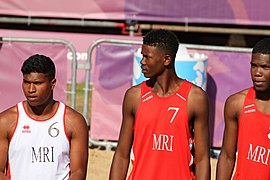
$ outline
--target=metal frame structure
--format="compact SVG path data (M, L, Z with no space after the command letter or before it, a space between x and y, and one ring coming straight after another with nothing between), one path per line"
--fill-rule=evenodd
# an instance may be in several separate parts
M61 39L46 39L34 38L30 38L6 37L2 37L0 40L2 42L15 42L34 43L49 43L53 44L57 43L59 44L63 44L71 50L73 56L72 65L72 79L71 90L69 93L67 90L67 93L71 94L71 107L75 109L76 101L76 80L77 76L76 74L77 70L77 66L76 51L73 45L69 42L65 40Z
M85 68L85 76L84 97L84 105L83 114L86 120L89 122L88 119L89 119L88 114L89 104L88 100L89 96L89 92L91 91L89 87L90 83L90 76L92 60L92 54L95 47L103 43L119 44L126 45L141 45L143 41L129 40L112 39L108 38L100 38L102 39L98 39L91 44L88 49L87 54L87 60ZM216 46L203 45L191 44L180 44L183 45L189 49L210 50L220 51L235 52L240 52L244 53L251 52L251 48L232 47ZM106 141L95 140L90 137L89 138L89 143L98 146L102 146L106 148L108 150L112 148L117 146L117 142L113 142L105 140Z
M100 20L78 19L49 18L44 17L18 16L6 16L2 15L0 18L0 23L5 24L25 24L29 26L32 25L44 25L51 26L49 25L60 26L71 26L82 27L105 28L118 28L122 29L122 34L128 33L125 31L128 30L129 35L132 36L137 33L141 35L141 30L145 30L149 31L153 29L165 29L173 31L182 32L206 33L221 34L229 34L250 35L257 35L270 36L270 30L261 28L262 29L254 28L237 28L229 27L203 26L199 26L189 25L187 17L184 24L173 25L169 24L142 23L139 23L136 21L132 23L127 23L133 20L126 20L122 22Z
M90 87L89 89L90 80L90 77L92 61L92 54L95 47L102 43L122 44L125 45L141 45L142 43L141 41L131 40L122 40L116 39L102 38L93 42L89 47L87 53L87 59L85 67L85 79L84 94L84 98L83 115L87 121L89 119L88 115L89 101L88 103L89 96ZM103 146L108 150L112 148L117 146L117 142L103 141L93 140L89 135L89 143L98 146Z

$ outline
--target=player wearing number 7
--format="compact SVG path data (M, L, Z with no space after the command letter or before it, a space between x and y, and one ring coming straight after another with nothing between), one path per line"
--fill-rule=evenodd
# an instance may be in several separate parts
M178 180L195 179L210 179L209 139L208 119L209 113L209 106L207 94L199 87L189 82L178 77L175 70L175 58L179 45L178 39L172 32L164 30L155 30L148 33L143 40L141 65L144 76L150 79L128 89L125 95L123 105L123 119L117 148L114 155L110 173L110 180L124 180L127 175L130 158L130 153L132 150L132 170L129 175L129 179L136 180ZM194 152L194 142L195 144L195 155Z
M55 66L52 60L48 57L36 54L30 57L24 62L21 69L23 76L22 88L27 101L18 102L20 103L4 111L0 115L0 179L31 180L53 180L51 179L62 180L70 179L82 180L86 178L87 165L88 159L88 130L84 119L82 115L71 108L60 102L53 99L53 91L56 84L55 73Z

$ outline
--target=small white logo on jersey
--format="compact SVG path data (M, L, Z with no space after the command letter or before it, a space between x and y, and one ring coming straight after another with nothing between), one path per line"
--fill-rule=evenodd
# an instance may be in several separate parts
M143 99L142 102L145 102L153 98L153 95L152 96L150 91L145 94L142 96ZM149 94L150 94L150 95ZM149 96L148 95L149 95Z
M243 113L247 114L245 113L251 113L257 111L254 109L249 109L251 110L247 110Z
M270 133L268 133L268 139L270 139ZM270 126L269 129L270 131Z
M151 96L149 96L144 99L143 98L143 102L145 102L153 98L152 94Z
M22 131L22 133L31 133L30 126L28 125L24 125Z
M254 104L248 105L243 108L248 110L246 110L244 111L245 115L247 113L252 113L256 111L255 109L255 105ZM250 108L250 109L246 109L248 108Z

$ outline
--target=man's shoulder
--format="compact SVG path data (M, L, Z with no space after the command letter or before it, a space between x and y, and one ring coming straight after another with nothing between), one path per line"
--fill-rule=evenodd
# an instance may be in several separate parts
M65 118L66 122L68 122L74 125L75 124L80 123L84 123L85 121L85 119L83 115L78 111L71 107L67 105L65 105L66 107L65 114Z
M125 96L129 97L133 97L138 98L139 97L141 92L141 88L142 84L137 84L139 85L135 85L126 90L125 95Z
M16 124L17 119L18 115L17 109L16 105L13 106L5 110L0 113L0 126L4 127L8 129L9 129L10 125Z
M15 105L6 109L0 113L0 119L5 119L5 117L15 116L13 115L17 116L18 111L17 113L17 106Z
M203 88L192 83L190 90L190 96L188 97L193 98L199 98L203 99L208 98L208 95L204 89L201 89Z
M67 105L65 105L66 109L65 112L66 112L65 116L68 117L73 116L71 117L75 116L79 118L82 117L83 117L81 113L75 109Z
M76 110L71 107L66 105L65 118L65 123L66 131L69 137L71 137L71 133L72 134L76 131L78 131L75 129L80 129L82 131L87 130L87 125L86 120L82 114Z
M249 88L245 89L244 89L235 93L232 94L227 97L227 101L239 101L244 100L246 96L249 89Z
M238 92L232 94L228 96L225 103L225 107L234 109L235 110L240 111L242 107L246 97L247 93L249 89L249 88L242 90Z

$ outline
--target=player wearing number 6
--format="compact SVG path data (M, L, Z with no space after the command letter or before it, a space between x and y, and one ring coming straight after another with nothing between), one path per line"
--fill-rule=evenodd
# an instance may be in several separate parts
M210 179L209 139L208 122L209 110L209 106L207 94L199 87L189 82L178 77L175 70L175 58L179 45L178 39L172 32L164 30L155 30L148 33L143 39L141 67L143 75L150 79L128 89L125 95L123 105L123 119L117 148L115 152L111 168L110 176L110 180L124 180L127 175L130 158L130 153L132 150L132 170L129 179L136 180L178 180L195 179Z
M48 57L36 54L30 57L24 62L21 69L23 76L22 88L27 101L20 102L11 108L4 111L0 114L0 179L31 180L48 180L85 179L86 175L88 158L88 130L84 119L82 115L71 108L60 102L53 99L53 91L56 84L55 73L55 67L53 61Z

